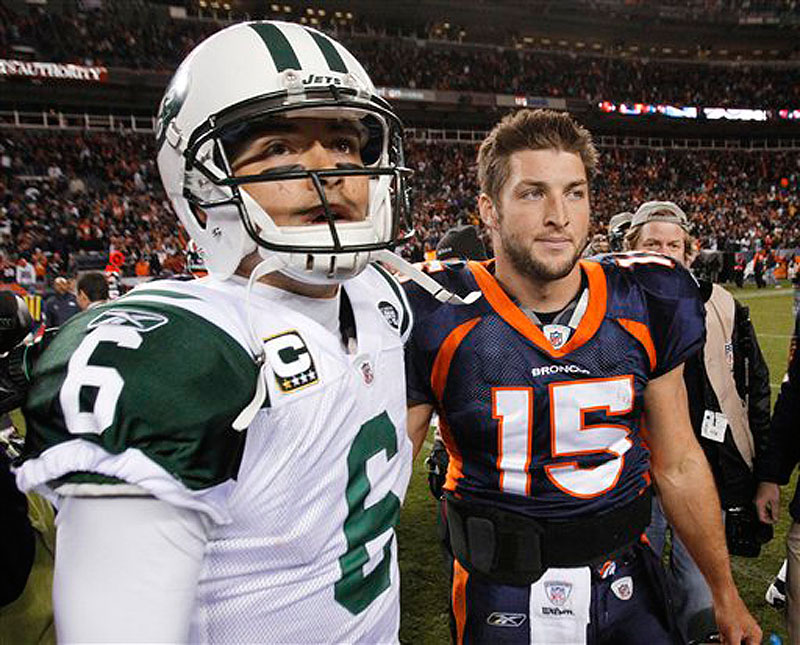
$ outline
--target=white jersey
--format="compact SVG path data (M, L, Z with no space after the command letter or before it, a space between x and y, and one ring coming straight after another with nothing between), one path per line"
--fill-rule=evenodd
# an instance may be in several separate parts
M50 445L22 466L18 479L26 488L39 487L62 495L86 486L118 492L132 485L180 506L201 510L212 520L191 631L191 642L348 643L394 643L399 629L399 584L395 524L411 473L412 448L406 434L403 342L411 323L403 292L384 271L371 267L342 287L352 311L358 346L346 352L336 325L326 326L299 312L291 298L256 284L250 295L250 326L246 304L246 283L237 280L150 283L78 323L72 342L81 348L101 326L110 350L125 346L109 328L135 322L153 327L136 333L146 341L180 327L184 332L149 344L140 341L139 350L153 352L153 361L178 365L181 355L191 367L207 361L208 368L164 370L159 363L152 368L164 372L177 418L215 418L207 430L195 438L197 454L177 464L174 449L144 450L147 443L120 421L124 411L142 406L125 398L138 396L136 387L124 387L112 425L91 442L73 438L75 419L62 420L66 430L60 441L52 438L61 427L33 427ZM203 351L191 355L175 344L189 332ZM130 435L125 450L116 455L103 440L113 435L115 445L126 431ZM71 474L70 459L83 471L107 478L88 482ZM226 457L224 465L206 453L216 445ZM255 340L263 346L266 361L260 369L254 359L261 353ZM178 419L173 434L190 433ZM152 391L139 395L158 407ZM182 399L190 384L199 391ZM124 380L127 366L117 367ZM211 383L201 377L214 373Z

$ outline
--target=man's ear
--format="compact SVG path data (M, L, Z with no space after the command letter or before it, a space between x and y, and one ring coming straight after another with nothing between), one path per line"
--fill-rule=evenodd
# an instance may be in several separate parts
M499 227L499 214L491 198L485 193L480 193L478 200L478 207L481 219L485 226L490 230L494 230Z

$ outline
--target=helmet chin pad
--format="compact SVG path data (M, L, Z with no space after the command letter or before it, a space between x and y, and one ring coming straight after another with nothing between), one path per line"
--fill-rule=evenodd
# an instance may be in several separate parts
M330 245L332 240L329 225L325 224L284 227L277 226L265 210L244 189L240 193L245 216L258 228L258 236L265 241L294 247L289 251L274 250L258 245L259 255L265 259L279 257L285 265L281 272L295 280L311 284L335 284L356 276L365 268L369 261L371 253L367 251L332 253L303 252L301 246L323 246ZM337 232L344 243L366 244L373 243L378 239L373 221L368 219L362 222L341 224L337 226Z

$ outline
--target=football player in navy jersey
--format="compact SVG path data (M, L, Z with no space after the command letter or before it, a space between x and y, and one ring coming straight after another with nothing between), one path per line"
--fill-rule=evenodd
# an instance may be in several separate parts
M431 415L436 410L450 459L443 502L452 554L451 626L456 643L671 643L678 639L656 558L640 537L650 518L651 482L656 484L666 513L697 561L712 590L717 621L724 643L760 643L761 631L738 595L731 574L712 476L689 421L681 366L704 342L703 310L693 278L672 260L659 255L631 254L580 260L589 231L589 188L598 156L588 133L567 115L544 110L523 110L502 119L481 146L478 163L480 186L479 209L494 245L495 261L444 266L434 277L461 301L439 302L412 283L406 284L417 323L407 346L409 431L418 450L425 436Z

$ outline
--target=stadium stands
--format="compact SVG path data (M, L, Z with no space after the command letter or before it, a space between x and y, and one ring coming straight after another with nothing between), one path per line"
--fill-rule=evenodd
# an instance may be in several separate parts
M51 277L61 270L90 265L93 251L97 262L104 265L110 249L122 250L127 259L126 270L132 275L136 261L144 256L152 266L181 270L179 255L186 240L176 229L152 161L155 155L153 137L134 134L7 130L0 132L0 156L11 159L0 184L0 232L8 263L22 257L47 265L45 275ZM796 216L800 191L800 164L795 154L784 152L650 150L618 147L602 149L600 172L594 184L593 199L597 231L602 229L611 215L650 199L672 199L688 210L703 249L756 250L764 246L791 248L800 246L800 224ZM409 142L407 163L415 172L413 183L418 239L404 251L410 257L420 260L425 250L434 249L443 233L457 223L477 223L476 203L475 152L474 145Z

